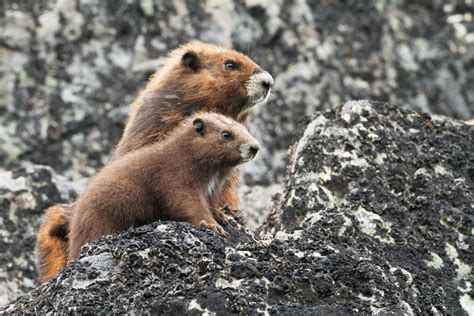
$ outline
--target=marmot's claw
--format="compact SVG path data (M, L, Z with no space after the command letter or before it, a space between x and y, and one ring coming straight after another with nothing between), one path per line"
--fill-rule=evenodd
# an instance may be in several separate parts
M209 224L206 220L202 220L199 225L199 226L208 228L220 235L226 237L228 236L228 233L218 224L217 223L213 224Z
M227 202L221 209L222 212L228 216L232 217L236 223L243 226L246 222L242 212L239 210L232 210L229 204Z
M221 208L221 211L225 213L227 215L233 215L232 212L232 210L229 203L225 203Z
M239 210L233 210L233 217L237 224L244 226L246 223L245 219L242 212Z
M215 231L221 235L225 237L228 237L228 233L218 224L215 224L211 229Z
M216 221L220 224L222 225L226 225L228 222L228 218L226 214L221 210L223 209L219 210L218 209L216 210L212 210L213 216Z

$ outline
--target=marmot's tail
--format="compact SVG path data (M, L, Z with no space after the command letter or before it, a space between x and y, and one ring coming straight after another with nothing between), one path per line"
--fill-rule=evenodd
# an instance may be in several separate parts
M48 208L45 212L44 218L37 235L36 250L36 265L39 276L39 279L41 283L48 281L56 275L62 268L66 266L68 258L68 242L69 226L73 204L59 204Z

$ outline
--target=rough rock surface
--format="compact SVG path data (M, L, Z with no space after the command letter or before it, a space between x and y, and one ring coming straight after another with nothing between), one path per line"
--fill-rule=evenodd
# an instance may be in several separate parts
M245 226L254 231L258 229L266 220L270 211L273 197L283 191L283 188L281 184L273 184L268 186L260 185L255 185L251 186L243 185L239 187L239 196L241 204L240 208L245 220Z
M166 2L149 0L116 2L100 1L53 0L48 1L0 2L0 137L0 165L9 166L16 162L28 161L51 166L60 174L77 179L94 174L97 167L108 161L108 156L119 138L130 103L165 53L185 41L196 39L235 47L248 53L275 76L274 96L268 106L257 110L250 127L265 146L259 160L243 169L248 183L267 183L284 174L286 150L293 140L293 134L301 117L317 110L332 108L344 101L365 98L389 102L393 104L409 104L418 109L465 119L474 116L474 66L474 31L472 19L474 4L469 0L425 1L363 1L349 0L317 1L303 0L187 1Z
M474 310L472 291L473 240L472 231L474 196L474 128L448 118L426 115L378 103L361 101L346 103L334 110L317 115L300 134L300 138L293 147L284 191L265 227L273 236L254 237L230 224L226 228L231 234L226 240L207 230L180 223L159 222L115 235L102 238L83 251L79 260L73 262L55 278L0 310L7 313L22 312L46 313L50 311L108 313L179 313L200 314L206 312L226 313L335 314L433 314L466 315Z
M274 233L280 230L290 230L302 227L316 232L319 238L348 247L373 264L380 266L389 265L391 269L400 269L409 282L404 292L426 307L415 311L424 313L437 311L443 314L461 314L459 304L466 304L474 314L474 302L472 298L472 267L474 263L473 238L474 206L474 128L463 123L442 117L413 112L379 103L370 103L366 101L350 101L333 111L316 115L301 134L300 140L293 145L284 192L277 201L263 230Z
M56 173L48 166L31 165L25 168L15 168L10 171L0 169L0 306L31 290L38 285L35 267L35 247L36 235L45 209L54 204L72 202L83 189L88 180L70 181ZM242 202L242 212L246 222L246 226L254 230L263 223L269 211L268 201L271 201L271 196L281 189L281 185L272 185L267 187L259 186L242 186L239 191Z
M31 167L17 169L13 171L0 170L0 305L6 304L12 299L36 287L36 274L34 262L34 248L37 232L44 209L52 204L71 200L82 187L81 183L68 182L64 177L56 175L50 167L38 166L29 166Z

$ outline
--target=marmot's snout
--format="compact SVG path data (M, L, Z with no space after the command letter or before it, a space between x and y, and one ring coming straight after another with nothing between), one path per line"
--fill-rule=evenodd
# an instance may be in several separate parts
M271 90L271 88L273 85L273 78L268 72L263 70L259 68L249 79L247 83L247 95L251 104L254 105L258 103L266 102Z
M241 154L241 158L242 162L246 162L252 160L257 154L260 148L260 144L256 141L252 141L252 142L245 143L240 145L239 150Z

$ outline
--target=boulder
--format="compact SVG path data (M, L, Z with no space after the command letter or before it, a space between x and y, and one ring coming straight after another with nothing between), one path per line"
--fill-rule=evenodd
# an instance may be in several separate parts
M226 227L230 237L223 238L206 229L175 222L158 222L114 235L103 237L84 248L79 259L73 261L52 280L0 309L4 313L45 313L50 312L164 314L242 313L319 314L434 314L467 315L474 310L472 291L473 242L472 231L474 196L474 128L456 120L425 114L381 103L364 101L350 101L330 111L314 115L307 126L298 131L298 140L292 147L283 193L277 198L271 215L262 229L266 233L256 236L230 222Z
M37 230L39 226L44 209L55 203L70 201L84 187L82 182L70 182L65 178L56 174L49 166L30 166L25 168L20 168L10 171L0 169L0 305L5 304L19 295L27 292L36 286L35 256L34 251Z
M253 231L258 230L267 218L271 208L273 197L279 194L283 189L282 184L273 184L269 185L240 185L239 190L240 208L245 222L245 226Z
M29 167L22 167L12 168L12 171L0 169L0 305L6 304L10 301L38 286L37 274L35 264L35 249L36 235L45 209L55 204L73 202L77 196L85 187L87 179L71 181L64 177L57 174L51 167L29 164ZM266 187L260 186L242 186L239 191L242 202L242 212L246 222L246 226L255 231L264 221L269 211L269 203L272 195L282 188L279 184Z

